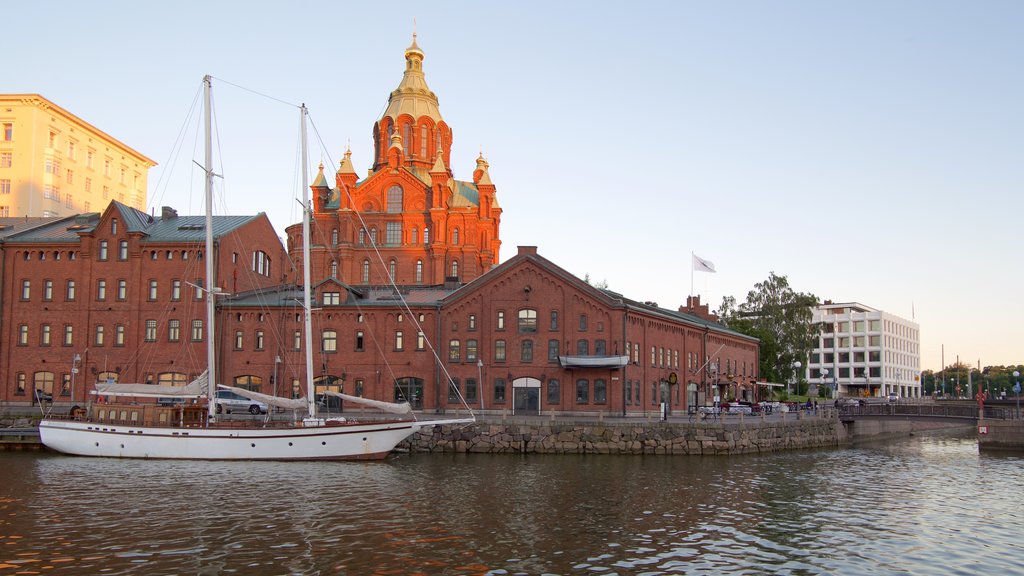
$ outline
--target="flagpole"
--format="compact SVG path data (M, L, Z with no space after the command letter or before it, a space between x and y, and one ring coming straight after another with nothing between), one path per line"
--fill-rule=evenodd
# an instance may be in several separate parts
M694 296L694 291L693 287L694 283L694 268L693 261L696 254L691 250L691 286L690 297Z

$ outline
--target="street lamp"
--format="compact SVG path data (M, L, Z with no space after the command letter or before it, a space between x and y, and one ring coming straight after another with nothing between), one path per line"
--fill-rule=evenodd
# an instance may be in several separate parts
M796 361L792 365L794 369L794 380L798 380L799 369L800 369L802 365L800 361ZM789 383L787 380L787 397L790 392Z
M482 358L478 358L477 364L478 370L478 392L480 396L480 406L482 412L484 409L484 385L482 377L482 373L483 363Z
M821 383L823 387L826 384L829 371L827 368L822 368L821 373ZM834 396L834 392L833 394L830 394L830 396Z
M75 398L75 386L76 376L79 370L78 365L81 361L81 357L79 353L75 353L73 360L73 365L71 371L71 387L70 392L72 405L74 404Z
M1015 384L1013 389L1017 397L1017 417L1019 420L1021 416L1020 411L1020 398L1021 386L1019 380L1020 372L1015 370L1013 373L1013 376L1015 380Z

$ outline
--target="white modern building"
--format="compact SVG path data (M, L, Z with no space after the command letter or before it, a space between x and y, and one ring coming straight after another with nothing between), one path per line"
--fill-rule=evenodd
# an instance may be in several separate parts
M921 396L920 366L920 334L918 323L857 303L834 303L826 301L813 311L813 322L821 327L817 345L812 352L804 374L809 382L831 387L841 397L883 397L893 393L902 398L917 398Z

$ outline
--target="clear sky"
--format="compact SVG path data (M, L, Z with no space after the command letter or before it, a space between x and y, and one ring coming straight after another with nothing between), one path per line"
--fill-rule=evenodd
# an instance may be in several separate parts
M740 300L772 271L787 276L794 289L838 302L855 301L917 321L921 325L922 369L939 369L943 344L946 362L992 365L1024 362L1024 221L1024 1L781 1L769 2L206 2L13 2L3 6L5 60L0 72L0 92L39 93L160 163L150 174L150 206L172 205L184 214L202 212L201 190L168 177L202 156L192 136L176 154L175 143L204 73L290 103L306 102L323 148L315 142L310 161L335 167L348 144L361 175L372 163L371 129L401 77L415 19L428 84L439 97L441 113L454 132L452 167L458 179L471 180L477 154L484 151L502 208L502 261L526 244L579 277L586 275L633 299L677 308L691 291L691 251L713 262L719 273L695 275L692 286L713 309L729 294ZM227 208L236 215L265 211L279 231L299 219L295 200L297 112L287 106L214 81Z

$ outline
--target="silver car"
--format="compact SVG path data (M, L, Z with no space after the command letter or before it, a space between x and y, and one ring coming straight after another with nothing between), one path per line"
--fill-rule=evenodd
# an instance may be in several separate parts
M265 414L268 408L266 404L255 400L250 399L228 390L218 390L216 394L216 414L248 411L252 415Z

